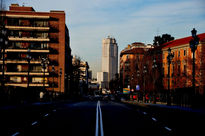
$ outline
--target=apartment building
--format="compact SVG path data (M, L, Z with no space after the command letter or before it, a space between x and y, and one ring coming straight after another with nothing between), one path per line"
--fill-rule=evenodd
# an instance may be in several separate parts
M137 85L140 87L140 90L144 90L143 79L144 74L143 72L144 66L147 61L145 60L146 58L147 51L153 47L150 45L145 45L144 43L136 42L129 45L125 48L125 49L121 51L120 56L120 77L122 81L123 88L130 88L135 90Z
M72 58L71 53L69 32L67 27L65 23L65 11L56 11L52 10L49 12L37 12L31 7L20 6L17 4L11 4L8 11L4 11L3 15L5 16L4 27L6 30L9 43L4 49L5 53L1 57L0 63L1 67L0 75L4 74L5 86L22 87L26 88L29 87L44 88L50 92L66 93L69 89L69 82L67 77L71 74Z

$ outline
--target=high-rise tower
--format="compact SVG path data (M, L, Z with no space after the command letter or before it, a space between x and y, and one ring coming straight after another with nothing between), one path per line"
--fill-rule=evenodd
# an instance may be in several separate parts
M115 74L118 73L118 48L115 38L109 37L108 35L108 37L102 40L102 72L107 72L108 74L108 78L107 80L108 82L115 77Z

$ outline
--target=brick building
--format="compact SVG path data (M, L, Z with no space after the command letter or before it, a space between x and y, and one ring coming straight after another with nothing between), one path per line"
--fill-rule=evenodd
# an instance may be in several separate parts
M152 47L151 45L146 45L142 43L138 42L136 42L129 45L125 48L125 49L121 51L120 56L120 77L123 89L124 88L136 89L136 85L139 85L140 89L140 91L147 89L148 85L144 85L144 77L146 76L145 73L143 73L144 66L146 61L145 62L146 57L145 56L149 49L153 48Z
M189 43L192 37L190 36L191 37L187 37L175 40L169 42L164 44L162 49L163 65L163 71L164 75L163 82L164 88L167 89L168 85L168 66L167 62L168 48L170 48L172 53L174 54L174 57L170 65L170 89L173 90L180 88L187 88L192 87L192 70L193 66L192 62L193 60L193 56ZM195 71L196 75L195 79L196 81L196 87L199 94L204 94L205 86L205 62L204 58L205 52L205 33L203 33L198 35L199 39L199 44L196 51L195 56L196 60L195 61L196 67Z
M5 48L5 54L1 55L2 56L0 62L1 70L0 75L4 74L5 86L19 87L28 88L26 87L35 88L45 88L47 91L56 93L68 93L69 87L69 82L68 77L71 73L72 59L71 53L69 32L67 27L65 23L65 12L63 11L38 12L37 12L31 7L20 6L17 4L11 4L8 11L4 11L3 14L5 16L4 27L6 29L9 43ZM2 70L2 65L4 67Z

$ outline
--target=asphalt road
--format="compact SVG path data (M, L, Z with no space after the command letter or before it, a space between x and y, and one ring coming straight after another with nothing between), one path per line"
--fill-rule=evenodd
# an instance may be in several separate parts
M101 136L148 136L152 135L161 136L184 135L194 133L197 135L198 130L194 127L185 128L188 126L185 118L182 118L180 111L171 112L167 110L153 108L151 107L146 107L137 106L109 101L82 101L78 102L67 102L47 104L41 104L37 106L31 106L9 110L6 110L6 112L1 112L0 120L2 120L3 127L1 127L1 136L7 135L14 136ZM186 113L182 114L187 118ZM177 117L172 118L172 114ZM193 126L192 122L188 122ZM196 123L202 123L200 122L193 122ZM203 124L204 120L201 120Z

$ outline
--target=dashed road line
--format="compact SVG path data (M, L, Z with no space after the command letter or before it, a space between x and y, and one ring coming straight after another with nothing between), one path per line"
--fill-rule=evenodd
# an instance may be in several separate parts
M12 135L10 136L16 136L20 134L20 132L17 132Z
M173 130L168 127L164 127L166 130L171 131Z
M37 124L39 122L36 121L31 124L33 126Z
M144 115L147 115L147 112L143 112Z
M152 120L156 122L157 122L157 119L153 117L152 116Z
M45 114L44 117L46 117L50 114Z

